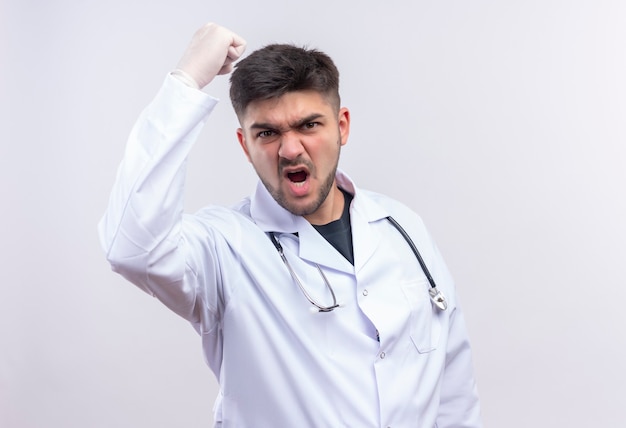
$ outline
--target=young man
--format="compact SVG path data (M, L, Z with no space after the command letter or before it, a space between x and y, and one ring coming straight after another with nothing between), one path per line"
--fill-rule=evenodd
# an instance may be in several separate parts
M321 52L284 45L270 45L241 60L231 77L231 100L242 127L236 131L239 143L261 180L254 194L233 208L210 206L193 215L183 214L184 163L188 153L216 101L200 90L218 74L230 73L246 43L234 33L210 23L197 32L175 71L167 78L161 91L140 117L131 134L106 213L100 225L100 237L112 268L190 321L201 336L206 357L221 386L215 413L216 427L421 427L481 427L468 339L450 275L419 217L405 206L389 198L359 189L337 166L341 147L347 142L350 124L349 110L340 107L337 71L331 59Z

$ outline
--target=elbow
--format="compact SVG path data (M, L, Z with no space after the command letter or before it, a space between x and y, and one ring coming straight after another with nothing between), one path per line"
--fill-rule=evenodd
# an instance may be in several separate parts
M146 250L134 245L131 240L123 238L120 234L119 230L115 233L111 233L111 229L106 227L106 216L99 224L98 229L100 245L111 268L115 272L119 274L131 282L145 289L141 284L145 282L147 261L148 254Z

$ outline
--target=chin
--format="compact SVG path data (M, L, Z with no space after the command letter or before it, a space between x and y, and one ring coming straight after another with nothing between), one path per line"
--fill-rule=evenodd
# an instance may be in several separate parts
M298 216L304 216L309 215L317 211L319 207L319 203L315 202L307 204L297 203L291 203L287 201L282 201L277 199L277 202L285 209L291 213Z

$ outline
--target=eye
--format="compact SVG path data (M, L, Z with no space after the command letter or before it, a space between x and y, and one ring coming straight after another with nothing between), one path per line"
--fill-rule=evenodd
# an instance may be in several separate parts
M304 124L303 124L302 128L305 130L311 130L315 128L321 124L318 122L308 122Z
M269 138L277 134L276 133L274 130L265 130L263 131L262 131L257 134L257 138L261 138L261 139L265 138Z

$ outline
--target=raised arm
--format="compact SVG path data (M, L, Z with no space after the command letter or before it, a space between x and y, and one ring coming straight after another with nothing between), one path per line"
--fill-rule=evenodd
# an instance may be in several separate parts
M186 271L190 267L182 237L183 203L186 158L204 123L217 101L196 88L205 87L216 75L227 73L232 69L232 64L243 52L246 43L233 32L214 24L207 24L197 31L178 65L177 71L168 76L163 86L151 104L142 113L129 136L123 160L119 167L106 212L99 225L100 240L113 269L144 290L158 297L179 314L188 318L195 298L194 289L188 282Z

